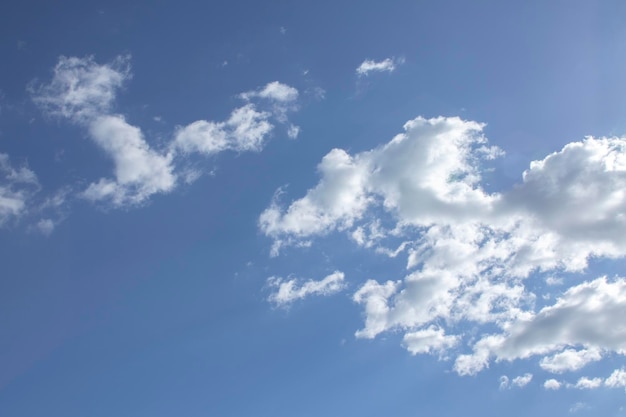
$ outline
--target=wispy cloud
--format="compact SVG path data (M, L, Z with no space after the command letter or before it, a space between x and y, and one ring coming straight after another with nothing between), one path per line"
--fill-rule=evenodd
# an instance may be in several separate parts
M29 87L34 102L48 115L66 118L82 123L87 123L97 117L110 111L116 98L117 91L132 77L130 70L130 55L119 56L110 63L104 64L98 64L92 55L82 58L60 56L54 69L52 80L46 84L31 83Z
M510 380L507 376L504 375L500 377L500 389L508 389L513 387L522 388L529 384L533 380L533 376L531 373L527 373L516 377Z
M12 219L16 219L23 215L29 208L29 203L33 196L39 189L39 183L37 177L34 172L24 165L19 167L13 166L8 155L0 152L0 227Z
M296 101L299 94L297 89L277 81L267 83L263 88L242 93L239 96L245 100L249 100L255 98L260 98L273 100L284 103Z
M303 299L310 296L317 295L327 296L337 293L345 288L344 279L344 272L336 271L321 280L308 280L301 283L296 279L285 280L279 277L270 277L267 282L269 286L276 290L269 296L268 300L278 306L283 307L288 305L297 300Z
M399 59L393 58L388 58L381 61L376 61L368 59L365 60L357 67L356 71L357 75L362 76L367 76L372 73L381 72L387 72L391 73L400 65L404 63L404 59L400 58Z

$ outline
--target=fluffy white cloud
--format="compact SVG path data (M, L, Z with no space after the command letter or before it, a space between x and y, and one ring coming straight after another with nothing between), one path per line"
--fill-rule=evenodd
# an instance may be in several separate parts
M47 84L37 86L33 85L30 88L33 99L47 114L68 118L78 122L87 122L93 118L109 112L116 97L117 91L130 77L130 56L119 56L109 64L97 64L92 55L84 58L61 56L55 66L52 80Z
M592 379L587 377L581 377L577 382L574 387L580 389L595 389L601 386L603 381L602 378L597 377Z
M244 151L260 151L268 134L272 131L273 126L269 121L271 113L258 111L252 103L233 110L227 122L214 122L203 120L196 121L184 127L180 127L176 133L174 142L176 147L186 153L197 152L210 155L227 150Z
M144 139L139 128L129 125L122 116L101 116L90 124L89 131L92 138L114 161L115 181L108 179L103 179L90 185L84 192L84 196L90 200L109 200L116 206L141 203L154 193L171 191L174 187L176 180L171 163L171 156L162 155L151 149Z
M512 387L516 387L521 388L527 385L532 381L533 377L532 373L527 373L516 377L511 380L506 376L504 375L500 377L500 389L507 389Z
M407 350L413 354L432 353L441 353L455 346L458 342L459 338L453 335L446 335L444 330L435 326L430 326L428 328L404 334L403 342Z
M413 353L436 352L443 356L465 340L472 351L460 353L453 368L460 374L473 374L489 366L490 360L513 360L546 355L539 364L549 372L574 371L610 352L626 353L626 331L618 319L626 316L626 284L623 278L593 280L568 288L553 304L535 311L535 276L543 283L560 271L581 272L591 257L616 258L626 256L626 138L590 138L570 144L540 161L533 161L518 185L498 193L487 193L481 186L483 162L501 155L502 151L488 144L482 133L484 125L455 118L417 118L406 123L403 132L384 145L355 155L337 148L328 153L318 166L321 180L302 197L284 207L279 201L280 193L259 217L259 228L274 241L273 255L282 245L308 243L315 237L338 231L346 232L357 245L393 256L406 252L408 271L401 280L367 281L354 293L354 301L363 306L365 325L355 336L373 338L386 331L402 331L405 335L404 345ZM396 250L383 247L385 239L403 239ZM489 325L489 334L479 336L484 325Z
M502 201L502 211L519 214L532 227L543 232L552 242L541 250L541 258L534 261L539 268L548 269L556 266L571 270L583 270L589 256L622 257L626 252L626 138L606 138L596 139L589 137L583 141L571 143L540 161L531 162L530 169L524 172L523 183L510 191Z
M276 201L260 217L260 226L264 233L278 240L286 240L323 234L338 229L342 230L352 226L372 204L381 201L385 209L398 215L404 223L419 226L429 225L436 221L456 222L490 209L495 198L484 193L477 185L479 173L471 162L484 157L489 148L484 146L485 138L479 133L484 125L455 118L424 119L420 117L404 124L405 133L398 135L389 143L379 148L352 156L342 149L333 149L322 160L318 167L322 179L316 187L308 191L305 197L295 201L286 209L281 208Z
M581 350L567 349L552 356L543 358L540 363L541 368L553 373L561 373L567 371L575 371L580 369L592 361L599 361L602 357L601 352L596 349L583 349Z
M296 101L299 94L298 90L288 85L275 81L269 83L262 88L252 91L248 91L239 95L245 100L249 100L253 98L261 98L286 103Z
M624 368L616 369L603 383L608 387L616 388L617 387L626 387L626 370Z
M336 271L321 280L308 280L300 284L297 279L285 280L279 277L270 277L267 282L269 286L275 288L275 291L269 296L268 300L278 306L286 306L295 301L314 295L331 295L336 293L345 288L344 279L344 272Z
M88 129L90 138L114 161L114 178L103 178L89 185L80 195L92 201L106 201L118 207L140 204L148 200L153 194L170 192L176 187L179 174L183 181L190 182L200 174L196 170L175 166L175 162L185 163L179 155L194 152L213 154L227 150L244 151L260 151L274 127L270 119L286 122L286 113L294 109L299 92L294 88L278 82L271 82L264 87L241 95L247 101L257 98L272 102L271 111L260 111L254 103L248 103L234 110L227 121L215 122L200 120L178 129L168 150L161 151L153 149L143 135L141 129L128 123L123 115L112 114L112 108L118 91L130 77L130 56L120 56L108 64L98 64L92 56L83 58L71 57L60 57L51 80L48 84L32 85L30 89L34 101L46 114L63 117ZM299 129L292 124L287 135L296 136ZM51 230L48 223L41 223L44 231Z
M318 166L322 179L316 188L309 191L305 197L295 202L284 212L276 201L261 214L259 222L264 233L276 237L279 241L281 236L292 236L297 237L323 233L339 227L344 228L352 225L353 221L361 215L367 208L369 201L363 188L367 177L367 167L363 166L357 158L353 158L344 151L336 149L325 156Z
M92 56L83 58L71 57L60 57L54 71L54 75L50 83L31 89L34 101L46 113L67 118L86 127L91 138L114 162L115 180L103 179L91 184L82 194L85 198L94 201L106 200L117 206L139 204L155 193L169 191L174 188L176 180L171 163L171 156L160 154L151 148L144 138L140 129L127 123L123 116L110 114L111 108L115 100L117 91L130 77L130 56L119 56L109 64L97 64ZM52 230L43 223L45 230Z
M570 288L553 305L545 307L536 314L526 319L520 319L509 325L505 333L484 337L474 345L474 354L460 356L457 360L457 365L467 373L476 373L488 364L488 359L493 355L498 360L511 360L560 351L561 353L542 360L541 364L549 370L561 371L578 369L589 361L596 360L600 350L606 350L621 353L626 352L626 329L621 318L626 315L626 279L619 278L612 282L603 277L590 282L586 282ZM577 346L585 346L587 353L571 354L571 349L562 349ZM469 362L473 366L465 368Z
M561 388L561 384L558 380L554 379L549 379L545 381L543 387L547 390L557 390Z
M529 373L526 373L526 374L516 377L511 381L512 385L519 387L523 387L530 383L533 377L533 375Z
M28 203L34 193L38 191L39 185L37 178L34 172L25 166L16 168L11 164L9 156L0 152L0 226L2 226L11 219L17 218L23 214L28 210Z
M396 69L397 65L401 64L405 61L402 59L397 59L388 58L381 61L376 61L367 59L364 61L357 67L356 72L359 76L366 76L373 72L392 72Z
M231 150L239 152L262 150L268 137L274 129L273 118L281 123L287 123L287 113L297 109L298 90L290 86L274 81L259 89L240 94L240 98L248 101L248 103L234 110L227 121L218 122L203 120L196 121L188 125L179 127L175 135L173 146L175 150L188 154L194 152L210 155L227 150ZM258 105L249 101L255 99L264 99L272 102L268 110L260 110ZM299 127L291 124L287 128L287 136L294 139L299 133Z

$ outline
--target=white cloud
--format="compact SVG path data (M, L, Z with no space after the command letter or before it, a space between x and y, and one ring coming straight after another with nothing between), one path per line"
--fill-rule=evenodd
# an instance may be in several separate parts
M33 195L39 190L39 184L36 176L34 172L25 166L15 168L11 163L8 154L0 153L0 227L7 223L11 219L17 219L29 210L28 204Z
M551 286L562 285L563 283L563 279L559 277L550 276L546 278L546 284Z
M413 354L434 353L441 353L453 347L458 343L459 339L457 336L451 335L446 335L444 330L435 326L430 326L428 328L404 334L403 343L407 350Z
M214 122L202 120L194 122L184 127L180 127L176 133L174 143L176 147L186 153L197 152L209 155L229 150L241 151L260 151L268 134L272 131L273 126L269 121L270 113L258 111L251 103L234 110L226 122Z
M71 57L60 57L54 71L54 75L50 83L31 88L34 102L40 106L44 112L56 116L61 116L86 127L91 138L114 162L115 180L104 178L90 185L81 195L92 201L109 200L115 207L142 203L155 193L171 191L175 186L176 180L171 163L171 156L160 154L151 148L144 138L140 129L127 123L123 116L110 114L118 90L130 77L130 56L119 56L110 64L97 64L92 56L83 58Z
M561 384L558 380L554 379L549 379L544 382L544 388L547 390L558 390L561 388Z
M36 86L32 85L30 89L34 101L49 115L65 117L81 123L87 122L95 117L109 112L116 97L116 93L131 76L130 71L130 56L119 56L109 64L97 64L92 55L84 58L61 56L54 70L53 78L49 84Z
M277 289L269 296L268 300L278 306L286 306L295 301L314 295L321 295L325 296L334 294L345 288L344 279L344 272L336 271L321 280L317 281L313 280L308 280L300 284L297 279L285 280L279 277L270 277L268 280L268 285Z
M262 214L259 221L262 229L266 234L278 238L282 235L297 237L323 233L339 227L344 228L352 225L353 221L363 213L369 204L368 200L363 189L367 173L366 168L357 159L350 156L344 151L335 149L324 157L318 168L322 175L322 179L316 188L309 191L305 197L293 203L284 213L276 201Z
M89 185L80 195L92 201L107 201L117 207L140 204L148 200L153 194L170 192L177 186L178 170L184 182L190 182L199 176L198 171L184 167L177 168L174 161L184 163L181 153L199 152L205 154L213 154L227 150L244 151L260 151L274 127L270 119L286 122L287 111L295 110L298 91L294 88L278 82L271 82L262 88L240 95L248 101L255 98L267 100L272 103L271 111L260 111L254 103L248 103L234 110L225 122L197 121L178 129L168 150L160 151L152 148L139 128L128 123L124 116L111 113L117 92L130 78L130 56L119 56L109 64L98 64L91 55L85 58L69 57L60 57L51 80L48 84L32 85L30 89L34 101L46 114L62 117L87 128L90 137L114 162L114 179L104 178ZM292 124L286 134L296 136L299 130Z
M593 378L593 379L586 377L581 377L577 382L575 385L575 388L582 389L595 389L601 386L603 381L602 378Z
M474 122L467 122L457 118L425 119L421 117L405 123L405 133L397 136L384 146L352 156L342 149L333 149L322 160L318 167L322 178L318 185L307 192L306 196L292 203L287 209L283 209L275 202L260 216L260 226L264 233L278 240L286 240L323 234L338 229L342 230L350 227L359 220L371 205L381 200L385 209L395 213L402 219L402 223L424 226L439 220L457 222L483 211L489 211L494 199L475 186L479 177L478 171L472 166L471 161L482 157L484 139L480 133L483 126Z
M388 58L381 61L376 61L367 59L360 64L356 71L359 76L366 76L374 72L392 72L396 69L397 65L403 64L404 60L402 59L398 59Z
M175 187L176 181L171 162L171 156L160 154L151 149L144 139L140 129L128 124L123 117L117 116L102 116L96 119L90 124L89 131L92 138L114 161L115 181L104 178L90 185L83 193L86 198L93 201L108 199L116 206L122 206L142 203L153 194L171 191Z
M378 334L386 330L389 326L389 311L388 300L397 290L400 282L387 281L385 284L380 284L374 280L369 280L354 294L353 299L356 303L365 304L365 314L366 320L364 329L357 331L356 336L358 337L373 338Z
M37 224L37 229L43 234L47 236L51 234L55 228L55 224L53 220L49 219L45 218L47 219L41 219Z
M553 242L550 247L542 248L542 259L534 262L542 268L562 267L569 270L580 270L586 267L588 256L622 257L626 251L626 138L606 138L596 139L589 137L583 141L568 144L561 151L553 153L542 160L532 162L529 169L524 172L523 183L509 192L503 202L503 211L520 213L530 226L547 234Z
M587 281L565 290L555 303L536 311L534 307L538 296L527 282L541 276L540 283L562 271L577 272L584 270L590 257L626 257L626 138L590 138L570 144L540 161L534 161L516 186L498 193L488 193L481 187L483 163L503 153L500 149L488 145L481 123L441 117L431 119L417 118L406 123L403 132L381 147L353 154L337 148L329 152L319 164L320 181L300 198L283 207L277 196L259 218L259 228L274 241L274 256L283 245L309 243L316 237L338 231L346 233L359 246L395 256L405 251L408 271L401 280L368 281L354 293L354 301L364 308L364 327L356 332L357 337L373 338L386 331L402 331L407 339L427 329L453 334L470 347L471 352L460 352L453 368L460 374L473 374L489 366L490 361L513 360L542 355L541 366L551 372L574 371L611 352L626 353L626 332L617 319L626 316L626 281L622 278ZM405 241L395 251L385 248L384 241L391 238ZM420 344L403 343L414 353L431 352ZM437 352L442 355L464 344L453 343ZM465 331L452 331L463 322ZM550 285L562 282L551 278Z
M567 371L575 371L580 369L592 361L599 361L602 357L601 352L596 349L583 349L581 350L567 349L552 356L543 358L540 363L541 368L553 373L561 373Z
M526 374L516 377L511 381L512 385L519 387L523 387L530 383L533 377L533 375L529 373L526 373Z
M508 388L515 387L522 388L530 383L534 376L530 373L525 373L527 374L521 375L516 377L511 380L506 376L504 375L500 377L500 386L499 386L501 390L506 389L510 389Z
M260 98L285 103L293 102L297 100L299 94L297 89L288 85L275 81L269 83L262 88L255 90L242 93L239 96L245 100L249 100L253 98Z
M626 387L626 370L623 368L614 370L612 374L603 382L608 387L616 388L617 387Z
M300 132L300 127L292 124L288 127L287 133L288 137L292 139L296 139L298 136Z
M536 314L526 319L518 320L508 326L506 333L485 337L475 344L473 354L464 356L462 361L467 362L473 356L476 366L471 373L475 373L487 365L485 357L495 356L497 360L511 360L560 351L561 353L549 358L544 358L541 363L549 370L561 371L578 369L588 362L596 359L596 355L602 350L612 351L620 353L626 352L626 329L622 324L622 317L626 317L626 280L620 277L612 282L603 277L590 282L586 282L570 288L553 305L545 307ZM562 349L576 346L586 346L587 353L572 354L569 349Z
M268 137L275 127L272 121L274 119L281 123L287 123L287 113L297 109L296 102L299 95L298 90L280 82L274 81L258 89L240 94L239 97L249 102L245 106L234 109L227 121L219 122L200 120L183 127L178 127L173 144L175 149L187 154L194 152L210 155L227 150L233 150L238 152L249 151L257 152L262 150ZM256 104L250 102L254 99L265 99L272 103L268 111L261 111ZM300 128L290 123L287 129L287 136L292 139L297 137Z

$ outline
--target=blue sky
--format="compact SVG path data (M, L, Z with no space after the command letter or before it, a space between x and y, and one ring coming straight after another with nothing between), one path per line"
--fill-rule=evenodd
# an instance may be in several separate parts
M625 415L626 383L626 261L626 5L618 1L586 2L354 2L298 1L246 2L24 2L1 5L0 11L0 195L0 415L9 417L262 416L496 416Z

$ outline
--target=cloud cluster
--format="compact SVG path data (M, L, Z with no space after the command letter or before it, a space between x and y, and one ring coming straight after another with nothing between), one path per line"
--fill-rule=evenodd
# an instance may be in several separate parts
M301 243L337 231L344 232L360 246L392 257L406 252L407 272L403 278L381 282L369 279L354 293L354 301L364 308L365 326L356 332L357 337L371 338L390 330L404 332L404 345L412 354L435 353L443 358L456 353L454 368L461 375L474 374L488 366L491 361L512 360L541 356L540 366L546 371L557 373L576 370L610 352L626 353L626 329L620 319L626 316L626 280L602 277L570 287L552 304L536 310L536 282L538 277L560 271L582 272L591 257L616 258L626 256L626 138L589 138L571 144L539 161L532 162L517 185L498 193L487 193L481 186L484 163L503 154L501 149L487 144L482 124L453 117L417 118L406 123L403 132L381 147L354 154L338 149L331 150L319 163L320 182L302 197L283 207L277 197L259 217L259 228L274 241L272 252L275 256L284 245ZM403 240L396 250L387 247L385 242Z
M554 379L549 379L544 382L544 388L548 390L557 390L563 387L574 389L588 390L597 389L601 387L612 388L626 388L626 370L623 368L615 369L607 378L597 377L592 378L585 376L580 377L575 383L564 382Z
M523 388L531 382L534 376L530 373L525 373L527 374L521 375L516 377L511 380L506 376L504 375L500 377L500 389L509 389L513 387Z
M184 157L190 153L213 154L229 150L242 151L260 151L274 127L273 119L285 124L287 112L295 110L298 91L294 88L278 82L270 82L265 87L240 95L246 102L243 106L234 109L229 119L223 122L201 120L178 127L170 144L161 149L155 149L145 138L140 128L128 123L125 117L112 111L118 91L131 79L130 56L120 56L107 64L98 64L92 56L83 58L71 57L60 57L49 83L30 85L33 100L48 116L64 118L86 129L91 139L107 154L114 164L114 178L102 178L90 184L80 195L90 201L106 201L117 207L137 205L146 202L153 194L172 192L180 181L182 168L177 164L184 164ZM272 105L269 111L260 111L253 99L269 101ZM288 136L296 136L298 130L297 126L290 126Z

